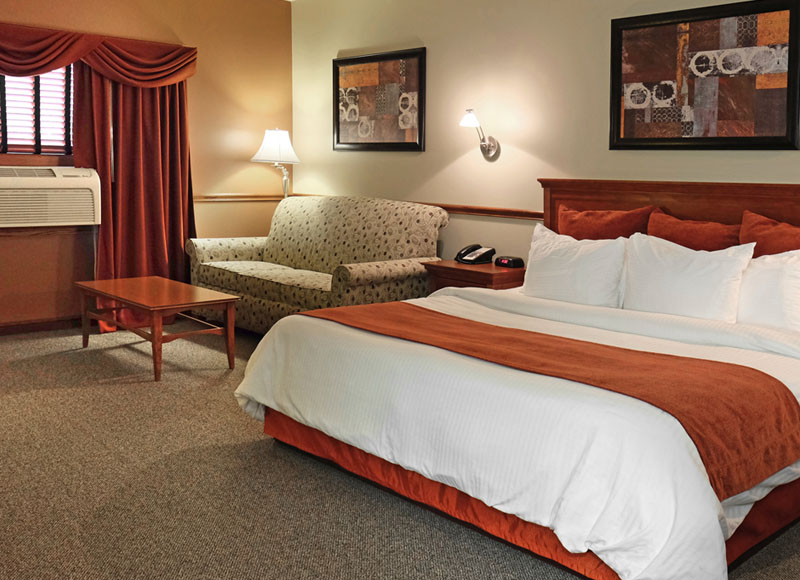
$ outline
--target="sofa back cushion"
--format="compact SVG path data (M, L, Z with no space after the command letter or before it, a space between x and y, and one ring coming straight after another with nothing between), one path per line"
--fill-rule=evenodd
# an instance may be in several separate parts
M382 199L335 196L289 197L280 202L275 212L263 256L263 260L296 268L331 273L340 264L357 263L431 256L435 256L438 230L448 224L448 214L440 208L416 203Z

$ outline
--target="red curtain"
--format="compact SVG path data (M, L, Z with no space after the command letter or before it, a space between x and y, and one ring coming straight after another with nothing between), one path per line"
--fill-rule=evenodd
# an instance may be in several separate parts
M186 239L195 236L188 142L186 80L195 72L197 53L195 48L5 24L0 24L0 74L30 77L75 62L75 101L74 156L76 166L96 168L100 177L102 221L99 230L96 279L157 275L183 281L187 277L184 244ZM138 323L130 313L121 314L128 323ZM101 323L101 330L111 329Z
M75 165L96 167L104 190L98 250L97 279L157 275L183 281L186 277L185 240L194 235L186 107L186 82L151 88L135 87L114 82L79 62L76 66L76 116L82 120L75 130Z

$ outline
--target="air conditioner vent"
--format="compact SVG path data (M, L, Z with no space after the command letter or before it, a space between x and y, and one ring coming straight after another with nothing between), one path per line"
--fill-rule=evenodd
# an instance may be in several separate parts
M56 177L56 173L52 168L46 167L0 167L0 177L32 177L37 178L47 177L52 178Z
M0 227L25 227L100 224L100 185L96 171L90 169L35 167L0 167Z
M45 190L0 190L0 223L10 223L16 226L47 225L60 225L86 223L86 217L95 215L94 198L91 189L49 189Z

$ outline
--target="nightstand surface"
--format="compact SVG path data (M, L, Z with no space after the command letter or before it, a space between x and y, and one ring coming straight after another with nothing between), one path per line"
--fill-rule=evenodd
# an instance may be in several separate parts
M430 276L429 287L431 292L447 286L466 287L479 287L495 289L503 289L521 286L524 280L525 268L505 268L496 266L492 263L475 265L462 264L454 260L443 260L434 262L427 262L423 264Z

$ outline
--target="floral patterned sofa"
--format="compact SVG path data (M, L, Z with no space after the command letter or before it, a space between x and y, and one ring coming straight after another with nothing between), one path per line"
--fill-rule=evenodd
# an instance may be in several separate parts
M427 292L427 273L421 263L436 260L437 231L448 224L448 214L440 208L415 203L381 199L334 196L289 197L280 202L274 214L269 235L265 237L189 239L186 244L192 284L242 296L236 307L236 326L264 333L280 318L304 310L345 305L392 301L424 296ZM202 311L203 316L216 319L219 313Z

